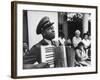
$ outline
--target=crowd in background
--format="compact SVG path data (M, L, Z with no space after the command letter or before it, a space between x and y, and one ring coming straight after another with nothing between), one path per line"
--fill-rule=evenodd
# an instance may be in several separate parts
M37 26L36 33L37 35L41 35L42 37L42 38L39 42L32 46L30 50L29 51L28 36L26 39L28 40L23 40L23 64L24 64L23 68L30 68L28 69L33 68L43 68L52 67L49 65L53 65L53 67L66 67L83 66L89 66L91 61L91 36L88 32L83 34L80 31L81 29L75 31L75 36L71 36L67 34L67 31L64 31L67 29L60 29L60 27L58 32L59 36L56 40L55 32L54 27L54 25L53 27L54 22L51 22L49 17L48 16L44 16L40 21ZM52 54L48 55L48 54L45 55L45 59L40 55L43 55L43 57L46 52L51 52ZM66 28L65 24L63 25L62 26L62 27ZM77 20L81 20L78 18L78 16L76 19L75 17L75 22L77 18L79 19ZM49 51L48 47L49 45L50 50L51 51ZM68 33L71 34L73 34L73 32ZM73 27L76 28L71 31L73 31L77 28ZM45 47L43 50L42 47ZM66 65L61 65L61 64L65 64ZM75 25L71 25L69 26L73 26ZM49 58L47 57L46 56L49 56ZM41 60L44 59L45 61ZM81 34L82 36L82 37L80 36ZM65 32L66 32L66 33L62 33ZM52 47L53 49L50 48ZM80 23L82 23L81 21Z
M60 37L59 40L61 43L61 44L69 47L74 49L75 53L75 66L89 66L90 65L91 57L91 36L89 32L88 34L88 32L83 34L81 38L80 35L81 34L80 30L76 30L75 32L75 36L73 36L72 40L68 38L67 41L64 37L64 35L65 34L61 33L62 36L58 36Z
M60 33L59 38L59 40L58 40L60 44L61 45L69 47L74 49L75 53L75 66L89 66L91 63L90 64L91 60L91 36L89 32L88 34L88 32L83 34L81 38L80 36L81 34L80 30L76 30L75 32L75 36L73 36L72 40L69 38L68 37L66 41L65 37L63 33ZM24 56L26 52L26 55L28 51L29 52L28 46L24 43L23 47L24 49L23 48L24 52Z

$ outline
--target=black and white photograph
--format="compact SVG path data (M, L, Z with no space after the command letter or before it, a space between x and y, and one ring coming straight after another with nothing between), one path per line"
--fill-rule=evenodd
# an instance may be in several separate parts
M30 76L30 77L39 76L59 75L76 74L92 73L96 73L97 71L97 41L97 35L96 31L97 27L97 21L96 6L87 6L63 5L65 6L58 4L48 4L48 5L40 3L19 3L21 2L15 4L17 5L16 12L16 17L17 19L15 20L17 25L16 24L17 39L16 37L17 44L16 51L17 49L16 56L16 67L14 67L18 70L15 70L16 74L17 77Z
M89 13L63 12L49 12L43 11L29 11L23 10L23 68L25 69L44 68L48 68L67 67L78 67L87 66L91 66L91 14Z

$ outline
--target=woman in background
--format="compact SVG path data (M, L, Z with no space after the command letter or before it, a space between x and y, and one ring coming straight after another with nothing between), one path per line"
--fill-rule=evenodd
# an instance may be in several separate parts
M87 55L90 57L90 50L91 44L90 35L89 37L88 33L84 33L83 36L83 40L82 41L84 45Z
M90 45L91 43L89 39L89 35L86 33L84 33L83 36L83 40L82 41L85 47L86 50Z
M77 47L75 51L75 56L76 62L77 62L79 66L89 66L90 64L90 60L84 48L84 44L81 42L80 42Z
M76 30L75 33L75 35L72 40L73 46L75 49L81 41L82 40L80 36L81 32L78 30Z
M65 46L65 36L63 32L61 32L60 31L58 40L60 44L60 45Z

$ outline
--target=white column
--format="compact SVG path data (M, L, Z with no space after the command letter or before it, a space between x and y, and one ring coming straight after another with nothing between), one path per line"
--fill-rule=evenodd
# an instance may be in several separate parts
M83 33L86 33L88 30L88 26L89 14L83 14Z

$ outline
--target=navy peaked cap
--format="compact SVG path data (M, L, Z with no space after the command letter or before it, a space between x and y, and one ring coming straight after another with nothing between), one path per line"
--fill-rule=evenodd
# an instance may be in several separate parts
M41 34L41 32L45 30L54 24L54 22L50 22L50 18L46 16L42 18L37 26L36 32L37 34Z

